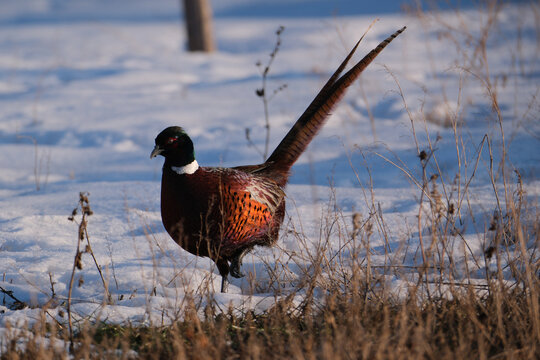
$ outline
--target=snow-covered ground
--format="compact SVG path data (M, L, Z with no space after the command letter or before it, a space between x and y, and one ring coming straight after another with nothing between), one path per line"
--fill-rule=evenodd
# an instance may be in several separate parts
M0 286L33 307L15 311L12 298L2 293L0 325L29 322L40 317L43 306L59 321L66 321L65 305L78 235L78 225L68 219L82 192L88 192L93 215L89 217L88 232L92 248L108 283L114 304L103 305L104 288L90 254L83 254L83 269L76 272L72 309L79 317L97 317L111 321L171 321L185 300L185 295L209 287L218 290L221 280L210 260L193 257L172 242L160 222L159 197L162 160L148 159L156 134L169 125L182 125L193 139L199 164L229 166L259 163L262 156L246 141L246 128L250 128L251 140L261 149L265 138L263 104L254 91L262 85L257 60L266 63L275 42L275 30L283 24L282 44L270 72L269 91L287 84L270 102L271 147L275 146L374 18L381 17L359 47L356 60L404 24L408 30L388 46L357 82L296 166L289 185L287 215L277 247L270 249L257 248L244 262L245 279L233 279L228 294L215 293L215 304L225 309L231 304L263 310L274 304L276 287L285 293L293 290L310 264L310 253L328 238L327 252L347 261L355 252L344 241L351 237L353 214L373 218L370 258L373 265L386 265L390 257L405 265L420 264L418 224L419 203L429 210L427 195L421 196L422 166L416 147L429 153L429 139L435 150L427 165L427 176L441 172L436 184L445 210L450 202L462 211L452 216L462 236L453 236L446 249L456 261L454 275L459 279L467 268L481 280L486 266L482 254L490 239L489 224L499 201L505 210L501 157L503 151L501 131L483 80L487 69L503 120L508 189L516 190L514 169L520 172L529 209L523 220L535 221L540 184L538 177L540 154L539 90L540 76L538 24L530 5L506 5L499 13L487 39L487 67L480 64L483 56L473 50L488 19L488 13L473 8L439 13L439 25L430 16L422 18L397 12L398 2L390 2L386 11L375 7L362 16L353 0L336 2L336 11L319 1L288 1L298 14L304 6L309 16L294 16L286 12L270 16L286 5L267 1L255 9L246 1L216 1L215 33L219 50L211 55L184 52L185 34L178 20L179 1L118 1L0 0ZM397 292L405 277L398 274L387 277ZM431 229L423 212L423 241L429 243ZM495 187L490 179L490 145ZM443 126L458 118L456 129ZM355 256L366 257L364 245Z

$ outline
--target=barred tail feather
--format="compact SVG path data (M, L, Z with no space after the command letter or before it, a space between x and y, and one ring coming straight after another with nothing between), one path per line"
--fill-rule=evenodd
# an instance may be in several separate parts
M362 72L391 41L404 31L406 27L403 27L380 43L376 48L372 50L361 60L346 73L338 79L338 78L359 45L359 40L341 64L308 107L267 160L264 165L266 169L271 170L273 173L278 172L282 174L285 181L288 176L289 170L294 163L305 150L313 138L322 127L331 111L344 95L346 90L358 77Z

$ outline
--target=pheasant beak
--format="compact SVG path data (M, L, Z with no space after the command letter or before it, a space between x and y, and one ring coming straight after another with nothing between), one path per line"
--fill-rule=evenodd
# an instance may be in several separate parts
M162 153L165 150L161 148L160 149L159 145L156 145L150 155L150 157L151 159Z

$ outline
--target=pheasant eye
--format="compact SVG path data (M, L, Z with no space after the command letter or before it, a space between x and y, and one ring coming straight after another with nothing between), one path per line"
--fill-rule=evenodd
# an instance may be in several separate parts
M169 139L168 137L167 144L171 144L175 142L177 139L177 137L170 137Z

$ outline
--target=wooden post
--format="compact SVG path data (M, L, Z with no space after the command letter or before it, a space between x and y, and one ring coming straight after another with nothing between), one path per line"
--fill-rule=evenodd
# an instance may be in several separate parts
M211 7L208 0L183 0L184 8L184 16L187 30L188 44L188 51L198 51L211 52L215 50L215 46L213 36L212 13Z

